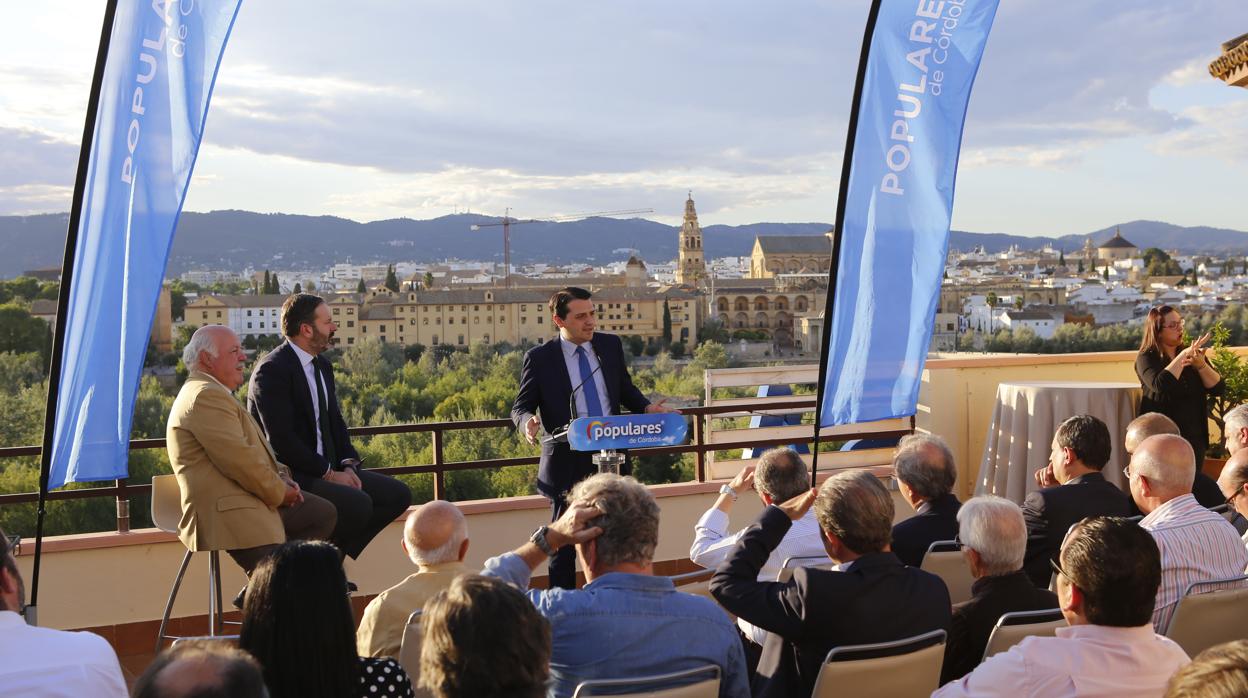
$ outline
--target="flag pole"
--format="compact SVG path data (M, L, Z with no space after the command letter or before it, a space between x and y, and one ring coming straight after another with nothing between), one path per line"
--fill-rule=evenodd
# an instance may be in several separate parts
M26 612L26 621L32 625L37 625L37 608L41 563L42 541L55 426L59 400L59 391L71 288L85 187L88 174L101 90L117 8L118 0L106 0L100 40L88 103L69 219L59 289L53 344L50 359L40 470L34 557L30 599Z
M853 95L844 153L833 234L833 244L824 314L817 388L811 478L812 489L816 486L820 431L829 355L833 311L841 250L841 242L860 107L871 43L878 18L882 0L873 0L866 23Z

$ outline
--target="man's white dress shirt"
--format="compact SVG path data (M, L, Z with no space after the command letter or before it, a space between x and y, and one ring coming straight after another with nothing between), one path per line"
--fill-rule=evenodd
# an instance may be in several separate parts
M301 364L305 378L311 394L315 423L318 428L314 430L316 435L316 452L324 457L324 451L321 431L319 427L320 412L319 407L322 392L326 395L326 401L328 405L328 393L325 389L322 381L318 376L313 362L315 356L305 351L291 341L290 346L295 353ZM330 464L325 473L333 469L334 464Z
M1176 607L1189 585L1195 582L1229 578L1243 575L1248 563L1248 550L1234 527L1221 516L1201 506L1190 493L1164 503L1140 521L1140 526L1151 533L1160 550L1162 577L1153 614L1153 627L1159 632L1165 632Z
M7 696L36 696L56 698L109 697L125 698L129 695L116 654L110 645L100 636L87 632L68 632L27 625L21 616L11 611L0 611L0 694Z
M761 569L758 577L758 581L775 581L786 559L794 557L820 557L830 564L822 540L822 534L812 509L795 522ZM729 515L713 507L704 513L695 526L695 538L690 550L690 560L701 567L713 569L719 566L728 556L744 532L744 528L733 535L728 535ZM768 632L738 618L738 626L745 635L761 646ZM801 566L810 566L809 561Z
M1133 698L1161 697L1171 676L1190 661L1185 652L1173 641L1155 633L1150 625L1126 628L1094 625L1077 625L1056 629L1056 637L1029 636L1007 651L993 656L962 679L947 684L932 694L932 698L1007 696L1011 698L1119 698L1125 696Z

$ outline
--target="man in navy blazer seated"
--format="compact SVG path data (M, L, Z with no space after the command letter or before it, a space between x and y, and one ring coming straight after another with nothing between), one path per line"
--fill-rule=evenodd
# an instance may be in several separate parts
M918 567L932 542L954 540L958 533L957 516L961 503L952 492L956 479L956 469L952 453L943 439L932 434L913 434L902 438L893 461L895 476L902 496L917 513L913 516L896 524L892 531L892 550L904 564Z
M1051 446L1050 464L1035 474L1036 481L1044 488L1027 494L1022 507L1028 531L1024 568L1034 585L1048 589L1052 571L1050 563L1056 561L1063 540L1072 525L1087 517L1098 516L1129 516L1131 508L1131 497L1105 478L1101 471L1109 460L1112 448L1108 428L1102 421L1092 415L1076 415L1065 420L1056 430Z
M280 321L287 341L260 360L252 373L248 393L248 408L264 431L280 462L286 464L300 487L333 503L337 510L337 523L330 539L346 555L357 559L372 539L410 506L412 495L406 484L389 476L361 469L358 452L352 445L338 404L332 366L321 354L327 349L337 328L323 299L312 294L294 294L285 300Z
M511 419L530 444L536 444L542 431L548 435L560 432L575 418L619 414L621 405L633 413L676 412L661 401L652 404L633 384L625 362L622 342L618 336L595 332L596 314L589 290L567 287L555 292L548 301L553 322L559 329L559 336L528 351L524 357L519 389L511 411ZM591 453L572 451L566 441L558 443L542 438L537 488L552 501L552 521L558 520L567 508L566 496L574 484L596 472ZM550 585L568 589L575 588L575 558L570 546L561 550L549 563ZM627 463L621 474L629 474Z
M756 524L748 528L727 560L718 568L710 583L710 591L728 612L768 631L752 690L754 698L809 696L829 649L837 646L895 641L951 626L951 602L946 586L939 577L903 564L889 549L893 508L891 495L875 476L863 471L841 472L828 479L817 492L813 490L782 504L767 506ZM824 537L827 553L840 567L836 570L798 568L789 582L758 582L758 571L791 526L813 506Z

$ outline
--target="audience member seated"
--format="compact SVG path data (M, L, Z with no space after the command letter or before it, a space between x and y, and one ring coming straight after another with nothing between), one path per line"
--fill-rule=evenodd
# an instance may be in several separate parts
M1229 410L1224 417L1224 445L1228 455L1233 455L1248 446L1248 403Z
M976 580L972 587L972 599L954 607L951 628L947 641L941 683L959 679L980 663L994 626L1004 613L1058 608L1055 593L1034 586L1022 569L1027 534L1021 508L1012 501L991 495L972 498L962 506L957 515L964 555Z
M1164 698L1243 698L1248 695L1248 640L1237 640L1208 648L1194 658L1171 678Z
M1241 576L1248 565L1248 550L1234 527L1221 516L1199 505L1190 490L1195 465L1193 449L1184 438L1172 435L1157 435L1144 440L1133 455L1127 470L1132 495L1139 509L1147 515L1138 524L1152 534L1160 550L1162 579L1153 614L1154 628L1164 633L1177 604L1191 583Z
M957 514L961 503L952 492L957 473L952 453L943 439L936 435L914 434L902 438L893 461L894 471L902 496L916 512L914 516L896 524L892 530L892 551L904 564L919 567L931 542L953 540L958 534Z
M1140 415L1128 425L1124 443L1124 447L1129 457L1133 454L1143 440L1154 435L1165 434L1180 435L1179 427L1168 417L1156 411ZM1198 503L1207 508L1211 508L1222 505L1225 501L1215 481L1201 471L1198 463L1191 491ZM1132 515L1142 513L1133 510Z
M184 640L156 657L136 682L133 691L133 698L269 698L259 664L250 654L219 641L199 640Z
M421 608L430 597L447 587L453 579L468 572L463 563L469 544L465 518L456 506L446 501L434 500L419 507L406 519L402 544L404 550L418 570L398 584L384 591L372 600L364 610L356 634L358 651L361 656L376 657L398 657L404 630L411 613Z
M1059 426L1053 438L1049 465L1037 472L1037 481L1044 488L1027 494L1022 507L1028 531L1028 537L1024 568L1035 586L1047 589L1051 576L1050 562L1055 561L1063 539L1072 525L1088 516L1127 516L1130 511L1130 497L1116 486L1106 480L1101 471L1111 456L1111 444L1108 429L1102 421L1090 415L1077 415L1066 420Z
M27 625L22 615L26 605L24 582L17 567L14 550L10 550L9 539L0 530L0 694L18 696L47 696L57 698L77 698L81 696L119 697L125 698L128 694L117 657L111 646L101 636L88 632L69 632Z
M749 694L741 642L728 616L708 598L678 592L669 578L654 576L652 561L658 541L660 508L647 488L632 478L600 473L576 484L570 494L570 508L557 522L539 528L521 548L486 561L485 573L526 591L533 571L564 545L574 545L588 583L581 590L527 590L526 595L552 625L551 696L569 697L581 680L605 678L625 678L669 673L711 664L721 667L720 697L727 698Z
M743 468L730 484L721 487L720 495L714 506L701 517L695 527L695 537L690 550L690 560L704 568L715 569L725 560L745 530L728 536L729 513L738 495L753 488L765 505L783 502L806 492L810 486L808 467L796 452L786 447L779 447L764 452L756 465ZM786 559L793 557L826 557L818 524L812 511L794 524L760 570L759 580L775 580ZM739 618L738 625L744 637L747 662L751 667L755 667L767 632Z
M1229 513L1237 513L1242 517L1248 517L1248 449L1240 449L1228 459L1219 476L1217 484L1224 499L1228 506ZM1240 538L1248 546L1248 532Z
M950 597L942 579L916 568L905 566L889 549L894 509L891 495L875 476L862 470L835 474L818 489L765 509L756 525L748 527L726 562L719 567L711 581L711 592L728 611L768 631L753 688L754 697L809 696L828 651L838 645L881 642L901 639L950 626ZM758 581L758 572L794 522L801 519L813 505L824 537L827 554L842 567L838 570L797 568L788 583Z
M1154 632L1150 622L1152 602L1160 583L1161 569L1158 548L1148 533L1124 517L1098 517L1079 522L1071 531L1052 567L1058 574L1057 595L1069 627L1056 629L1056 637L1029 636L1011 649L991 657L963 679L947 684L931 695L935 698L962 696L1011 696L1017 698L1100 698L1160 695L1171 675L1189 660L1178 644Z
M438 698L542 698L546 695L551 651L551 626L522 593L499 579L475 575L465 575L453 578L447 588L437 593L425 604L421 622L422 631L420 685Z
M294 541L282 545L256 567L246 596L239 645L258 660L263 669L266 684L273 698L332 698L413 695L409 678L395 660L359 657L356 652L353 616L339 550L331 544L319 541Z

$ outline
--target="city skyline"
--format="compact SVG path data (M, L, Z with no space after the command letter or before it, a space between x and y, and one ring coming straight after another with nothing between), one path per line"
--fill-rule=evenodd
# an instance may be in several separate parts
M350 7L273 1L244 4L225 56L186 210L240 209L338 216L364 221L401 217L425 219L462 211L535 217L627 208L655 208L653 219L678 226L686 189L693 188L703 225L833 220L849 100L867 3L805 2L782 12L745 3L631 4L629 8L545 2L516 7L470 2L455 5L358 3ZM1034 1L1002 3L970 106L953 220L955 230L1041 235L1077 234L1136 218L1243 229L1235 164L1248 157L1248 146L1234 136L1248 127L1248 99L1207 75L1220 43L1243 30L1244 8L1231 0L1201 0L1179 8L1126 6L1106 2L1061 8ZM61 6L6 7L0 46L0 151L10 165L0 177L0 214L67 211L103 2L67 15Z

